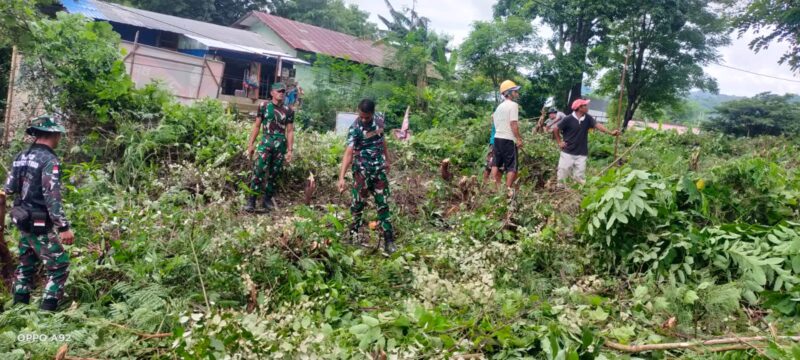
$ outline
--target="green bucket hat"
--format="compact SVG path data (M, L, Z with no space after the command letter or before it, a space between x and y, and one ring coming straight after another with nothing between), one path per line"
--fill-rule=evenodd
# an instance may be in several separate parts
M59 123L60 122L50 115L42 115L31 120L30 125L26 130L27 135L34 135L34 130L38 131L52 133L66 133L65 127Z
M286 87L284 83L280 82L275 82L277 83L273 83L271 87L271 90L286 90Z

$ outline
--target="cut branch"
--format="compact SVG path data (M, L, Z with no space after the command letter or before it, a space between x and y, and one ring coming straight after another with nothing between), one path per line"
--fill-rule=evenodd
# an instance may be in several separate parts
M621 352L634 353L662 350L689 349L695 350L700 348L717 345L721 345L738 344L734 346L719 347L706 349L708 351L716 352L734 350L758 349L759 345L753 345L752 343L774 340L788 340L800 342L800 336L780 336L775 338L763 336L755 337L736 337L715 339L703 341L654 344L630 345L625 345L613 342L607 341L603 344L607 347Z

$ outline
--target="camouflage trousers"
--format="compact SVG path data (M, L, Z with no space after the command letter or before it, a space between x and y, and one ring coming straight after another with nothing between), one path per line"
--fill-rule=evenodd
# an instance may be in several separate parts
M63 294L68 276L70 263L68 255L59 241L58 235L54 232L44 235L35 235L23 232L20 238L18 255L19 259L19 264L15 272L14 293L20 295L29 294L34 286L33 281L39 261L43 262L46 271L47 281L44 291L43 299L56 299L60 300Z
M381 227L385 234L393 234L393 228L390 220L391 214L388 203L388 199L390 195L389 183L385 171L379 170L375 172L371 172L360 170L353 170L354 181L352 189L352 196L351 211L353 219L353 223L351 227L351 231L358 231L363 225L363 212L366 206L366 199L372 194L374 198L377 210L378 218Z
M250 189L257 194L263 194L268 197L273 196L276 190L277 184L277 179L281 171L287 149L287 141L285 136L278 134L273 134L265 138L259 145L257 149L257 156L250 185Z

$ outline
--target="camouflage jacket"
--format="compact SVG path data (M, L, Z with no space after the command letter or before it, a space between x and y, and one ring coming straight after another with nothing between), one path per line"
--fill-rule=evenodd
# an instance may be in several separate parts
M6 193L17 195L14 202L14 206L22 206L30 210L46 211L53 225L61 232L69 230L69 223L65 215L62 204L60 176L60 163L55 153L50 147L39 144L33 144L29 149L20 153L15 159L12 165L12 169L6 181L4 189Z
M264 138L271 136L269 135L280 134L285 135L288 124L292 124L294 121L294 111L284 104L284 105L277 106L271 102L263 102L258 109L257 115L261 120L261 125Z
M347 139L347 147L353 147L354 152L353 171L361 170L375 172L385 169L386 160L384 154L384 144L385 140L384 129L384 119L381 115L375 114L373 120L368 124L364 124L359 117L350 127Z

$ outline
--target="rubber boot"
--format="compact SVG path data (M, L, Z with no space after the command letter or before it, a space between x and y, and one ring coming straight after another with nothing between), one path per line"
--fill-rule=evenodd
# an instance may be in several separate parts
M248 198L247 203L244 208L245 213L246 212L251 213L255 212L256 200L256 196L251 196L249 197Z
M265 196L263 199L262 204L263 210L266 214L274 209L272 202L272 197L270 196Z
M393 233L389 232L385 233L384 234L384 251L387 255L391 256L397 250L395 245L394 242L394 237Z
M57 299L50 298L42 300L42 302L40 308L42 310L48 311L55 312L58 306L58 299Z
M13 304L29 304L30 302L30 294L14 294Z

